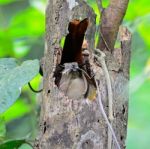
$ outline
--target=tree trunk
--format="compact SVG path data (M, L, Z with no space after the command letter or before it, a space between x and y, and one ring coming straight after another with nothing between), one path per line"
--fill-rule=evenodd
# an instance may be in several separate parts
M44 65L44 73L43 80L44 78L43 87L44 85L43 94L43 98L41 106L40 126L39 135L35 143L34 148L37 149L107 149L108 133L108 127L99 108L98 100L88 102L84 99L76 100L69 99L62 94L58 89L54 83L53 73L55 69L59 55L60 45L60 41L62 37L66 35L67 31L67 27L70 20L76 18L90 18L91 25L90 25L85 38L89 41L91 55L94 48L95 19L95 15L92 9L83 1L78 0L77 2L74 0L49 0L46 11L46 31ZM121 28L120 33L121 49L114 49L113 53L108 52L110 51L105 51L106 55L106 62L109 72L111 80L113 91L113 113L114 119L112 125L120 145L121 149L125 148L125 143L127 127L128 101L128 90L127 90L129 75L130 52L131 40L131 36L126 28ZM98 80L99 78L101 95L105 111L108 112L108 97L106 81L104 72L101 67L97 66L93 62L93 69L98 70L97 75ZM116 149L116 146L113 140L112 149Z

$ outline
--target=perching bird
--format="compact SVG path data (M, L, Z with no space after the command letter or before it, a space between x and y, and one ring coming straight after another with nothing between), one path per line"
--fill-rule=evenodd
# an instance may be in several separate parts
M85 20L80 21L76 19L70 22L68 28L69 32L66 36L64 45L61 58L61 62L60 63L56 68L55 73L54 71L55 82L59 89L67 96L72 99L78 99L85 98L94 99L96 95L95 83L93 82L91 78L91 74L89 70L90 64L89 64L86 56L82 54L82 44L84 45L84 50L85 48L85 41L84 44L83 44L85 32L86 32L89 22L88 18L84 19Z

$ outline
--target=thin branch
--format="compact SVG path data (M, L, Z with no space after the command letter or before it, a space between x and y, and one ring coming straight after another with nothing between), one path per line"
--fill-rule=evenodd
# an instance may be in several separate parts
M108 7L104 9L104 10L101 14L101 20L100 29L103 34L103 36L105 39L105 40L109 46L110 50L111 48L111 52L113 51L114 47L116 41L119 28L120 24L121 24L127 8L129 0L110 0L110 3ZM102 51L106 49L107 49L103 39L101 37L98 45L98 49L99 47Z
M112 51L108 45L108 44L105 39L101 31L101 28L100 30L100 34L103 41L106 47L109 51Z
M102 1L103 0L96 0L97 5L99 10L100 15L103 10Z
M35 90L32 86L30 82L28 82L28 85L31 90L36 93L39 93L43 91L43 89L37 90Z

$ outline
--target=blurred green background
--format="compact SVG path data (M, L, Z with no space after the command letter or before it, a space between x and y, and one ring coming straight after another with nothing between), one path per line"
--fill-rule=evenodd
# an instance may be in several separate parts
M130 74L130 88L129 111L128 129L127 142L127 149L150 149L150 39L149 35L150 25L150 6L148 0L131 0L124 20L123 24L129 28L132 33L133 37L132 44L132 52ZM7 57L13 57L17 58L19 62L29 59L39 59L43 56L44 50L44 43L45 21L45 12L46 0L0 0L0 58ZM37 134L39 110L38 101L39 95L32 93L27 85L22 89L22 93L20 97L13 106L9 108L6 112L0 115L0 142L8 140L12 140L26 138L32 142ZM88 0L88 4L93 8L99 19L98 9L96 4L94 0ZM34 80L30 81L35 89L38 89L41 77L37 76ZM31 148L26 144L25 144L19 148L23 149ZM107 7L108 3L108 0L103 0L104 7Z

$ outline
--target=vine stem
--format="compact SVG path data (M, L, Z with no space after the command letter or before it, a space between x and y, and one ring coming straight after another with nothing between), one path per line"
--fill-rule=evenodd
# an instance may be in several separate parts
M111 81L107 66L106 67L105 58L105 53L99 50L100 49L95 49L97 53L98 52L101 55L99 56L95 55L96 58L101 65L103 70L104 70L105 77L107 86L108 94L108 108L109 106L108 113L108 119L106 113L104 110L102 103L99 89L98 85L97 84L98 97L101 110L104 117L108 126L108 149L111 149L112 147L112 136L113 136L116 143L118 149L120 149L120 147L119 142L118 142L115 134L112 128L113 118L114 120L113 115L113 94L111 85Z

